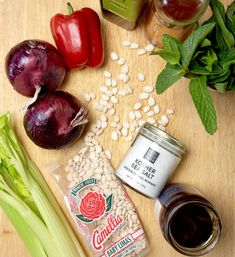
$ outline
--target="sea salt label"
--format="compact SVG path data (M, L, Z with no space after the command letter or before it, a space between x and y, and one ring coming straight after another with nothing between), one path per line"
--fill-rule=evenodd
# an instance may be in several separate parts
M179 157L163 147L159 144L142 135L139 135L129 150L127 154L122 162L118 168L116 174L119 178L132 187L141 193L151 198L157 198L166 183L168 179L175 169L179 163L181 159Z

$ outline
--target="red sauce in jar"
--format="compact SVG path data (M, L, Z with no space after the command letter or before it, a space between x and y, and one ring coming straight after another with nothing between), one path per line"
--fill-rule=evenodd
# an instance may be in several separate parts
M158 2L157 0L158 8L162 11L163 11L165 15L172 19L176 21L186 21L191 19L195 17L198 13L203 5L203 0L159 0Z

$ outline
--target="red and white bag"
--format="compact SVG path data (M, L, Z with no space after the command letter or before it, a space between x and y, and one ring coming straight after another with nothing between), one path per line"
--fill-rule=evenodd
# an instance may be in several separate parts
M120 180L115 176L113 168L99 144L86 144L71 158L67 162L65 166L59 165L53 172L54 177L59 188L63 196L70 213L77 226L79 234L83 236L91 251L93 256L98 257L143 257L149 250L148 243L145 234L138 217L135 208L129 198Z

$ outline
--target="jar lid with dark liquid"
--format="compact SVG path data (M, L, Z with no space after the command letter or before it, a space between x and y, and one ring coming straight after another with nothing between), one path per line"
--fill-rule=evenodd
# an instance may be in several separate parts
M222 228L220 219L217 212L212 204L195 188L184 184L179 184L171 184L165 187L156 202L155 211L159 216L160 227L165 238L171 246L181 253L190 256L200 256L207 253L215 247L220 238Z

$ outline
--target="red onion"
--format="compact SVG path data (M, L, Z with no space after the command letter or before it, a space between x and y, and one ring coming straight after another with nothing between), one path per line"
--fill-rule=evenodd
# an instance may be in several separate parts
M5 66L6 73L9 80L12 85L17 92L25 96L31 97L34 96L37 87L41 87L46 90L56 90L62 83L64 79L66 72L64 60L58 50L54 46L49 43L45 41L39 40L27 40L18 44L10 50L6 57Z
M27 134L34 143L39 146L43 148L52 149L59 149L76 141L81 135L86 123L88 122L87 117L88 112L83 108L78 100L72 95L66 92L62 91L55 91L53 92L49 92L43 96L39 96L36 102L29 106L24 116L24 126Z

